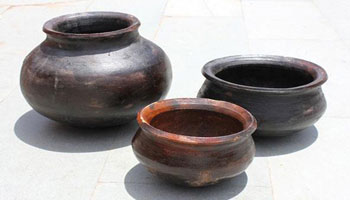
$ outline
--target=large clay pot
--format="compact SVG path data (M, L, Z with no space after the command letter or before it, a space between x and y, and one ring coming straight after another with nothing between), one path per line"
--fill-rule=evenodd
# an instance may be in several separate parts
M140 111L137 118L140 128L137 132L132 141L133 150L138 160L152 173L168 181L188 186L196 187L208 185L216 183L221 180L236 176L244 171L252 161L255 153L255 149L254 142L251 135L256 129L256 120L248 111L239 106L227 102L201 98L193 98L191 99L171 99L156 102L146 107Z
M324 69L313 63L300 59L277 56L266 56L258 55L256 56L235 56L222 58L214 60L208 63L203 67L202 72L206 79L198 94L199 97L223 100L237 104L245 108L253 114L257 120L258 126L255 136L281 136L290 134L306 128L314 124L323 114L326 108L326 102L320 86L327 80L327 75Z
M137 112L143 107L157 100L164 98L169 89L172 77L171 66L168 58L161 48L150 41L140 36L138 30L140 23L138 19L131 15L113 12L89 12L61 16L50 20L44 24L43 31L47 34L47 38L26 57L23 64L20 83L23 95L31 106L38 112L45 116L54 120L78 126L95 127L120 125L136 118Z

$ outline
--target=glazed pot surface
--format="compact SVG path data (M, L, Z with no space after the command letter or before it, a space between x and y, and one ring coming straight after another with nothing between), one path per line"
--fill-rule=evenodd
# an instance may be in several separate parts
M256 117L258 124L257 132L253 135L260 136L281 136L291 134L306 128L314 124L323 114L326 108L326 102L320 86L327 80L327 74L322 68L313 63L306 61L294 58L275 56L253 56L235 56L217 59L206 64L203 68L202 73L207 79L202 86L198 94L198 97L208 98L227 101L240 105L248 110Z
M169 89L172 77L170 62L168 58L161 48L139 35L138 30L140 23L136 17L127 14L111 12L89 12L62 16L51 20L45 23L44 28L47 38L26 57L23 64L21 74L21 87L23 95L34 110L51 119L77 126L94 127L114 126L125 123L136 118L137 112L142 108L150 103L164 98Z
M139 161L152 173L168 181L179 184L195 187L203 186L213 184L224 179L233 177L241 173L246 169L253 159L255 152L255 147L251 135L255 130L256 126L256 122L253 116L241 107L225 102L206 99L171 99L154 103L146 107L139 112L138 119L140 127L132 141L132 146L135 154Z

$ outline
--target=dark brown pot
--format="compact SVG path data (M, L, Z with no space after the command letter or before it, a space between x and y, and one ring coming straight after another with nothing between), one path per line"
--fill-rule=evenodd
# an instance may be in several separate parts
M173 99L156 102L146 107L140 111L137 117L140 128L137 132L132 141L132 146L137 159L152 173L162 178L175 183L195 187L213 184L220 180L236 176L244 171L252 161L255 153L255 147L251 135L256 129L256 120L250 113L241 107L227 102L207 99Z
M317 65L307 61L294 58L275 56L260 56L235 56L222 58L214 60L208 63L203 67L202 72L206 79L198 94L199 97L223 100L237 104L245 108L249 111L256 117L258 124L258 129L254 135L261 136L280 136L289 134L306 128L314 124L323 114L326 108L326 102L320 86L327 80L327 75L324 69Z
M170 62L163 50L150 41L140 36L138 32L139 20L133 16L127 14L111 12L87 12L67 15L52 19L44 24L43 30L47 35L46 39L28 55L24 61L21 74L21 88L24 96L30 105L37 111L48 118L73 125L90 127L111 126L122 124L136 118L137 112L142 108L152 102L164 98L169 89L172 77Z

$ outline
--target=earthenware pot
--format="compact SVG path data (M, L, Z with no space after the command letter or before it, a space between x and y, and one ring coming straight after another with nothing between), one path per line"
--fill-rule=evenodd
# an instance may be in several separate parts
M138 30L140 23L136 17L127 14L112 12L88 12L61 16L50 20L44 24L43 31L47 34L47 38L26 57L23 64L20 83L24 97L35 110L48 118L73 125L91 127L112 126L122 124L136 118L137 112L142 108L152 102L164 98L170 86L172 77L171 66L168 58L161 48L139 35Z
M233 177L243 172L252 161L255 153L255 147L251 135L256 129L256 120L248 111L239 106L226 102L207 99L196 98L188 99L172 99L156 102L142 109L139 113L137 119L140 127L132 141L132 146L137 159L152 173L166 180L179 184L196 187L212 184L224 179Z
M257 118L258 126L255 136L278 136L287 135L304 129L314 124L323 114L326 108L326 103L325 98L321 89L321 85L327 80L327 75L324 69L313 63L304 60L293 58L277 56L271 56L254 55L250 56L235 56L216 59L208 63L203 67L202 72L206 79L199 92L197 97L201 97L228 101L240 105L252 113Z

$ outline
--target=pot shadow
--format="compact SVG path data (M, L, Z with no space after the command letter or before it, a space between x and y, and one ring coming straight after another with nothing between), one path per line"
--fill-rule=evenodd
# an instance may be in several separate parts
M231 179L225 180L221 182L214 185L204 187L196 188L181 186L169 183L149 173L141 164L138 164L128 172L125 177L124 184L127 191L133 198L137 200L146 199L158 200L169 199L189 199L193 200L214 199L230 199L236 196L246 187L248 178L245 172Z
M15 135L22 141L32 146L49 151L64 152L74 153L83 152L93 152L104 151L123 147L131 144L131 141L138 127L136 120L134 120L127 124L112 128L94 129L81 128L73 127L55 122L39 114L33 110L31 110L22 115L16 122L14 128Z
M315 126L310 127L296 133L292 134L288 136L278 137L254 137L254 140L256 148L256 157L262 157L275 156L287 154L299 151L308 147L316 141L318 137L318 132Z

